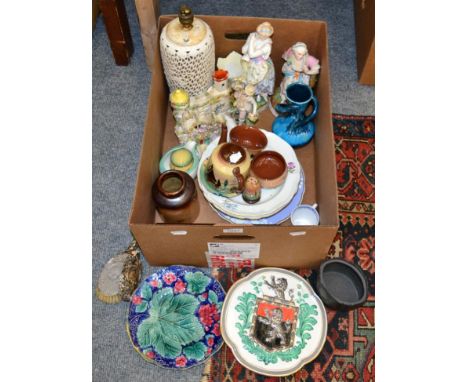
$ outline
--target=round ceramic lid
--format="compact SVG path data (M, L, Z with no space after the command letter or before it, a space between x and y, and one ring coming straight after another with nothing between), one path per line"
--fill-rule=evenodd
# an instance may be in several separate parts
M287 376L297 371L307 363L316 358L322 349L326 339L327 327L327 318L324 306L307 281L293 272L278 268L261 268L235 283L231 288L226 296L221 319L221 329L224 340L232 350L239 363L257 373L269 376Z
M225 294L223 289L219 282L199 268L183 266L171 266L159 270L147 278L133 294L129 309L127 325L127 331L134 348L147 361L168 368L188 368L203 362L218 350L223 342L220 332L220 316Z

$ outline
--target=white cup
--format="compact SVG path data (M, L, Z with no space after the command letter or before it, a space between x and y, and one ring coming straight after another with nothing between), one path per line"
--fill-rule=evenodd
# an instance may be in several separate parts
M291 215L291 223L295 226L302 226L319 225L320 218L316 208L319 205L315 204L311 205L304 204L300 205L295 209Z

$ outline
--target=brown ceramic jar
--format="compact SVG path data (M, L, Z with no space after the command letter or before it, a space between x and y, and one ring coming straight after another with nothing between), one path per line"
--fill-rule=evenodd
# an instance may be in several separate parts
M196 188L193 179L187 173L176 170L171 170L161 173L155 181L152 188L152 196L158 210L164 222L169 223L192 223L197 218L199 211Z

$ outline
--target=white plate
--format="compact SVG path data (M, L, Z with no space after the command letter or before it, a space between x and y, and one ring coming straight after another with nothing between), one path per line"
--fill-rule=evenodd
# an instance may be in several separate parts
M198 183L206 199L218 209L223 212L231 216L242 219L258 219L273 215L285 207L291 200L297 192L301 175L301 167L294 150L289 144L277 135L262 129L268 139L268 143L264 150L271 150L279 152L284 158L288 167L288 173L285 182L281 185L273 189L262 189L260 201L254 204L250 204L244 201L241 194L231 198L227 198L213 194L204 186L201 180L203 167L203 162L210 156L214 149L218 144L219 138L211 142L206 149L201 157L198 172Z
M274 225L279 224L290 218L293 211L301 204L303 196L305 191L305 187L304 176L303 171L301 171L301 177L299 185L298 191L288 205L277 213L267 217L259 219L241 219L232 217L217 209L211 204L210 205L217 214L222 218L228 221L233 224L256 225Z
M221 316L221 333L226 344L231 348L236 359L245 367L259 374L278 377L292 374L317 357L321 351L326 340L327 326L327 315L323 304L308 282L296 273L278 268L263 268L253 272L233 285L226 296Z

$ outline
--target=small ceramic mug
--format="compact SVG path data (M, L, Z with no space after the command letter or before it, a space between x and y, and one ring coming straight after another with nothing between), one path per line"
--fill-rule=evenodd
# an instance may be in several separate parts
M291 223L295 226L318 225L320 220L319 214L316 208L318 206L316 203L312 205L303 204L299 205L293 212L291 215Z

